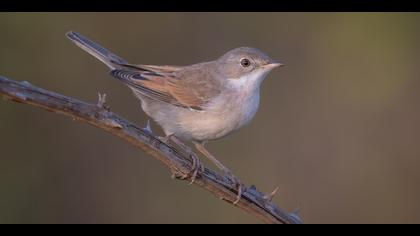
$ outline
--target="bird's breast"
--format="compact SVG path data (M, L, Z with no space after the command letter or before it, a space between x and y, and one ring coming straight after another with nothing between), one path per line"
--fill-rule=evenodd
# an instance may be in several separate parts
M249 123L255 115L258 109L259 103L259 92L257 91L253 93L233 93L226 95L222 95L211 102L205 111L201 112L195 112L193 116L188 116L190 121L189 124L185 124L186 129L191 131L192 136L198 140L212 140L221 138L239 129Z
M236 124L235 129L238 129L247 124L253 119L258 109L260 100L259 91L255 91L251 92L246 92L237 94L234 98L231 99L231 103L232 105L229 110L226 110L226 113L229 114L231 121Z

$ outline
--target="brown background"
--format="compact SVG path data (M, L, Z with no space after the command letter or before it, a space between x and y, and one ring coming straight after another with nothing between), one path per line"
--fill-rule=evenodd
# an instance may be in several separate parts
M208 149L227 165L247 184L255 184L266 193L279 186L279 194L274 200L289 212L301 205L301 215L306 223L420 223L420 185L419 110L420 14L370 13L108 13L0 13L0 74L18 80L26 80L36 85L90 102L96 102L98 91L107 93L111 109L139 125L144 125L147 118L128 89L108 75L106 67L70 43L64 35L67 30L75 30L100 42L131 62L149 64L171 64L186 65L201 61L212 60L234 47L251 46L259 48L275 59L284 62L287 66L272 72L263 84L260 110L251 124L237 133L210 144ZM215 198L203 190L171 179L168 171L155 160L117 138L97 129L39 109L0 100L0 223L259 223L253 217ZM154 131L161 132L158 128L154 123Z

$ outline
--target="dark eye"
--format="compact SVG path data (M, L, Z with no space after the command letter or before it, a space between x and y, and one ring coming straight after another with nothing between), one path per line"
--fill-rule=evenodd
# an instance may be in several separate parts
M247 59L245 58L241 60L241 64L243 67L247 67L251 65L251 63L249 59Z

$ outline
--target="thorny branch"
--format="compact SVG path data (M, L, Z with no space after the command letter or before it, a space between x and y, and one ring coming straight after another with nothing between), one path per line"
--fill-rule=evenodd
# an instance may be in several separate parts
M76 120L88 123L96 127L107 131L121 138L144 151L163 163L170 169L174 177L186 176L191 171L192 163L185 150L167 145L151 133L150 129L146 128L140 128L111 112L105 105L105 96L100 94L98 104L91 104L80 101L76 99L36 87L27 82L17 82L0 76L0 94L3 98L17 102L31 105L71 117ZM250 188L245 188L241 200L235 206L259 218L266 223L275 223L298 224L302 222L296 212L288 213L276 206L271 200L276 191L268 195L265 195L257 190L255 186L248 187ZM233 204L237 195L234 184L227 178L221 176L206 167L203 172L200 170L194 183L212 193L217 197L224 200L229 203ZM184 180L190 181L189 177Z

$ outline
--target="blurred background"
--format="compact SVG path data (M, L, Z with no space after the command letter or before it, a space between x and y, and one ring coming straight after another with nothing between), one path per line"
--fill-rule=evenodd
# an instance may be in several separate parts
M420 131L420 53L420 29L418 25L420 14L378 13L0 13L0 74L16 80L26 80L38 86L96 104L98 92L106 93L110 109L142 127L148 121L138 102L124 85L110 77L104 65L68 41L64 34L70 30L77 31L99 42L132 63L186 65L213 59L238 46L252 46L260 49L287 66L272 71L263 84L260 110L250 125L232 135L207 145L210 151L248 185L255 184L261 191L269 192L279 185L279 193L273 200L289 212L301 206L301 216L305 223L420 223ZM0 223L260 223L254 217L214 197L203 189L170 179L170 173L159 162L123 141L101 130L65 117L29 106L0 100ZM153 124L154 131L163 134L157 125ZM202 158L208 167L215 168Z

